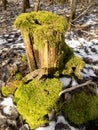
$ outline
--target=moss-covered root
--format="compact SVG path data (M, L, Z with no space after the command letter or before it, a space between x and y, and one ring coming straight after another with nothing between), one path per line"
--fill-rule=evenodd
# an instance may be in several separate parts
M21 84L18 88L15 93L15 101L17 105L18 109L19 112L30 126L31 129L34 129L39 126L43 124L48 123L48 119L46 118L45 118L47 114L51 112L53 110L58 110L60 106L59 103L59 99L60 101L58 94L61 89L62 89L62 85L60 81L58 79L54 78L52 79L46 79L45 81L41 80L40 81L36 79L33 80L27 84Z
M85 92L79 92L81 93L74 94L71 101L69 103L65 104L65 107L64 105L63 110L65 114L71 122L77 125L79 125L89 122L87 121L91 121L94 120L98 118L98 96L97 96L90 94L89 94Z

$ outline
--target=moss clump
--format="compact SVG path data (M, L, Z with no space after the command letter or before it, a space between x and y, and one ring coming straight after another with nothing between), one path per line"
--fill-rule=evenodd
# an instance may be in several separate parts
M23 76L22 75L20 72L17 72L15 75L15 79L17 80L21 80Z
M62 85L60 81L58 79L54 78L52 79L47 79L44 81L40 80L40 81L36 79L33 80L27 84L21 84L18 88L15 93L15 101L17 104L18 110L22 116L26 119L26 121L30 126L31 129L34 129L40 125L48 122L48 120L44 118L49 112L53 110L53 109L58 110L59 105L58 104L59 97L58 96L59 91L62 89Z
M65 68L62 72L62 74L71 75L73 75L79 78L80 78L80 72L83 67L84 67L85 63L82 59L74 55L66 62L65 67Z
M34 42L34 48L39 50L42 47L47 43L51 46L53 47L56 46L61 42L62 42L62 35L64 38L64 33L66 29L68 24L67 23L66 19L63 17L58 15L51 12L45 11L37 11L39 12L24 13L18 16L14 23L15 27L21 30L21 32L26 30L26 32L27 30L32 38L33 36Z
M89 94L85 92L79 92L81 93L74 94L71 101L65 105L63 109L65 114L71 122L77 125L82 125L80 124L86 123L91 120L97 119L98 117L98 96L97 96L90 94Z
M66 68L65 67L65 63L73 56L74 56L73 50L66 44L63 42L62 43L59 47L58 45L58 48L56 56L56 62L58 66L59 70ZM69 59L68 60L68 58L69 58Z
M3 96L7 96L11 94L13 95L14 94L16 90L18 85L19 85L19 81L14 81L16 80L12 81L6 84L6 86L2 86L2 90L1 88Z
M21 58L22 62L26 62L27 61L27 57L25 53L24 56L23 54Z

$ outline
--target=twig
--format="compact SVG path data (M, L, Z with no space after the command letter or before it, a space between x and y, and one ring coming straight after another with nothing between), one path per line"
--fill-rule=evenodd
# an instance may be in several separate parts
M96 89L97 88L97 84L93 82L90 80L86 82L72 87L66 89L61 91L59 94L60 97L63 93L65 93L71 91L77 88L79 88L85 86L89 84L95 85Z
M78 25L79 26L72 24L71 25L76 28L77 32L79 30L82 32L92 36L96 38L98 38L98 35L84 30L82 29L85 28L89 26L90 26L90 24L86 25L80 25L82 26Z
M96 38L98 38L98 35L97 35L93 33L91 33L87 31L85 31L81 29L77 29L77 30L81 30L80 31L89 35L91 35Z
M73 22L80 18L82 15L86 14L87 11L91 8L94 3L92 2L82 13L73 20Z

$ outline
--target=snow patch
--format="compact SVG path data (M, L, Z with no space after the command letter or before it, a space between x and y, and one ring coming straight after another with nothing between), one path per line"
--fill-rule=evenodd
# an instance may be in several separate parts
M49 126L45 127L40 127L35 130L55 130L55 125L56 125L55 121L50 121L49 124Z
M6 44L7 41L5 39L1 39L0 37L0 45Z
M70 85L71 81L71 78L63 77L61 78L59 78L65 88L66 87L69 85Z
M57 117L57 123L55 124L60 123L67 124L70 128L72 130L80 130L78 129L73 127L65 120L64 116L60 115Z
M12 113L12 108L16 106L13 104L13 101L11 97L6 97L8 98L4 98L4 100L0 103L0 107L1 106L5 107L3 108L3 112L8 115L11 115Z

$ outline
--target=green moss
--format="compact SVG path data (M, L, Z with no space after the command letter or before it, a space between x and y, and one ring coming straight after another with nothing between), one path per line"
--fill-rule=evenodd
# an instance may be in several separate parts
M83 67L84 67L85 63L81 58L74 55L72 55L68 61L67 61L65 65L65 69L63 70L62 74L70 75L74 75L79 78L80 78L80 72Z
M22 59L21 57L22 62L24 62L28 59L27 58L26 54L22 55Z
M17 72L15 75L15 79L17 80L21 80L23 76L22 75L20 72Z
M27 84L21 84L18 88L15 93L15 100L17 104L18 110L23 117L25 118L27 123L29 123L31 129L33 129L39 126L40 125L48 122L48 120L44 118L49 112L53 110L53 109L58 110L58 107L61 107L58 104L59 97L58 94L61 89L62 89L62 85L60 81L58 79L54 78L52 79L47 79L44 81L40 80L40 81L36 79L33 80Z
M65 114L71 122L77 125L80 125L87 122L91 120L97 119L98 117L98 96L93 95L91 94L87 94L86 92L82 92L80 93L74 94L72 98L71 102L67 103L64 107L63 109Z
M73 50L67 45L68 44L63 43L59 46L58 47L58 48L56 56L56 63L60 71L64 69L65 67L66 62L69 61L70 57L71 59L73 55L74 56Z
M24 29L29 32L31 37L33 37L34 41L34 47L35 49L39 49L45 45L45 43L47 43L51 46L53 47L58 45L61 41L62 43L62 36L63 36L65 31L67 27L67 22L65 18L56 14L52 13L53 12L43 11L37 11L39 12L24 13L18 16L14 23L15 27L21 30L21 32L25 30Z
M14 94L16 90L18 85L19 85L19 81L12 81L8 83L7 84L6 86L2 86L2 90L1 88L2 94L3 96L7 96L11 94L13 95Z

